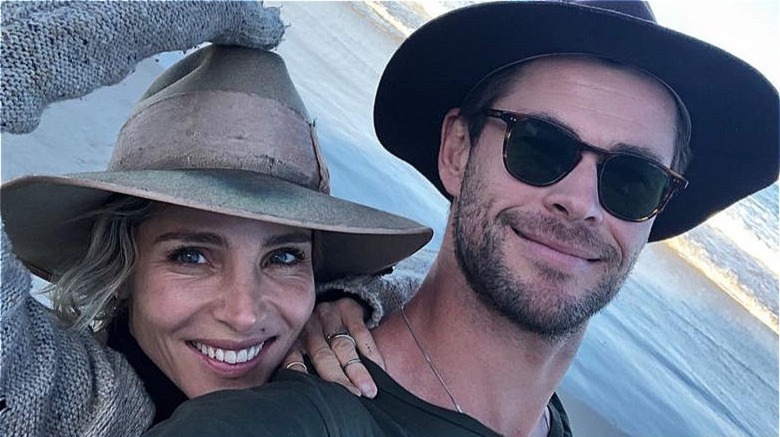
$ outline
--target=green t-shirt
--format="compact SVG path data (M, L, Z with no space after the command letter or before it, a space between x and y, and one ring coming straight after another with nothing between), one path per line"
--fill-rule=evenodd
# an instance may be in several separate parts
M254 436L325 437L389 437L408 436L433 437L500 436L476 420L466 415L432 405L416 397L399 385L380 368L368 360L363 361L380 389L375 399L354 396L342 387L313 376L287 370L280 370L272 380L261 387L244 390L229 390L212 393L189 401L179 407L172 417L143 435L151 437L185 436L190 437ZM571 432L567 417L558 398L554 396L550 404L550 437L571 437Z

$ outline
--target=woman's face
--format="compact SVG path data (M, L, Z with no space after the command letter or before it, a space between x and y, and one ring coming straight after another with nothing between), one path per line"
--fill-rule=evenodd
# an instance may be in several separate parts
M139 226L137 235L138 255L130 299L130 330L146 354L189 398L220 389L252 387L266 382L293 343L312 312L315 294L312 261L312 230L261 222L175 206L163 206Z

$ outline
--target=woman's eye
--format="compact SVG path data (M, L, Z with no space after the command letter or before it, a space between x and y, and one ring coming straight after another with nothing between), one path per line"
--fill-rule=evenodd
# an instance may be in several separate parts
M207 263L207 260L200 250L193 248L182 248L176 250L169 255L168 259L171 261L183 264L203 264Z
M297 249L287 248L289 249L281 249L274 252L271 256L269 260L271 264L288 265L293 265L305 259L305 254L301 251Z

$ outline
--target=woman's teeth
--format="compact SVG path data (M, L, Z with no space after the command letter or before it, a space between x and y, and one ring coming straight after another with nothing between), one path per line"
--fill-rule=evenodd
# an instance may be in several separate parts
M264 342L245 349L235 350L223 349L207 345L200 342L191 342L202 354L221 362L225 362L229 364L243 363L255 358L262 349L264 344Z

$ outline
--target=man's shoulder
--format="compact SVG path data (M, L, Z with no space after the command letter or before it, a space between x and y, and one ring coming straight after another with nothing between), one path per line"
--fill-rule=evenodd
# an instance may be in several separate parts
M377 435L369 414L365 413L358 398L336 384L326 382L314 376L286 370L277 373L272 380L260 387L243 390L223 390L189 400L176 410L173 416L144 435L159 437L168 436L197 436L201 437L231 435L258 436L301 436L344 435Z
M364 359L364 363L377 384L380 392L374 400L362 398L360 400L382 429L389 435L438 436L469 436L498 437L498 434L470 416L431 404L419 398L401 386L374 363ZM549 437L572 437L568 418L558 396L554 394L549 404L551 415Z

